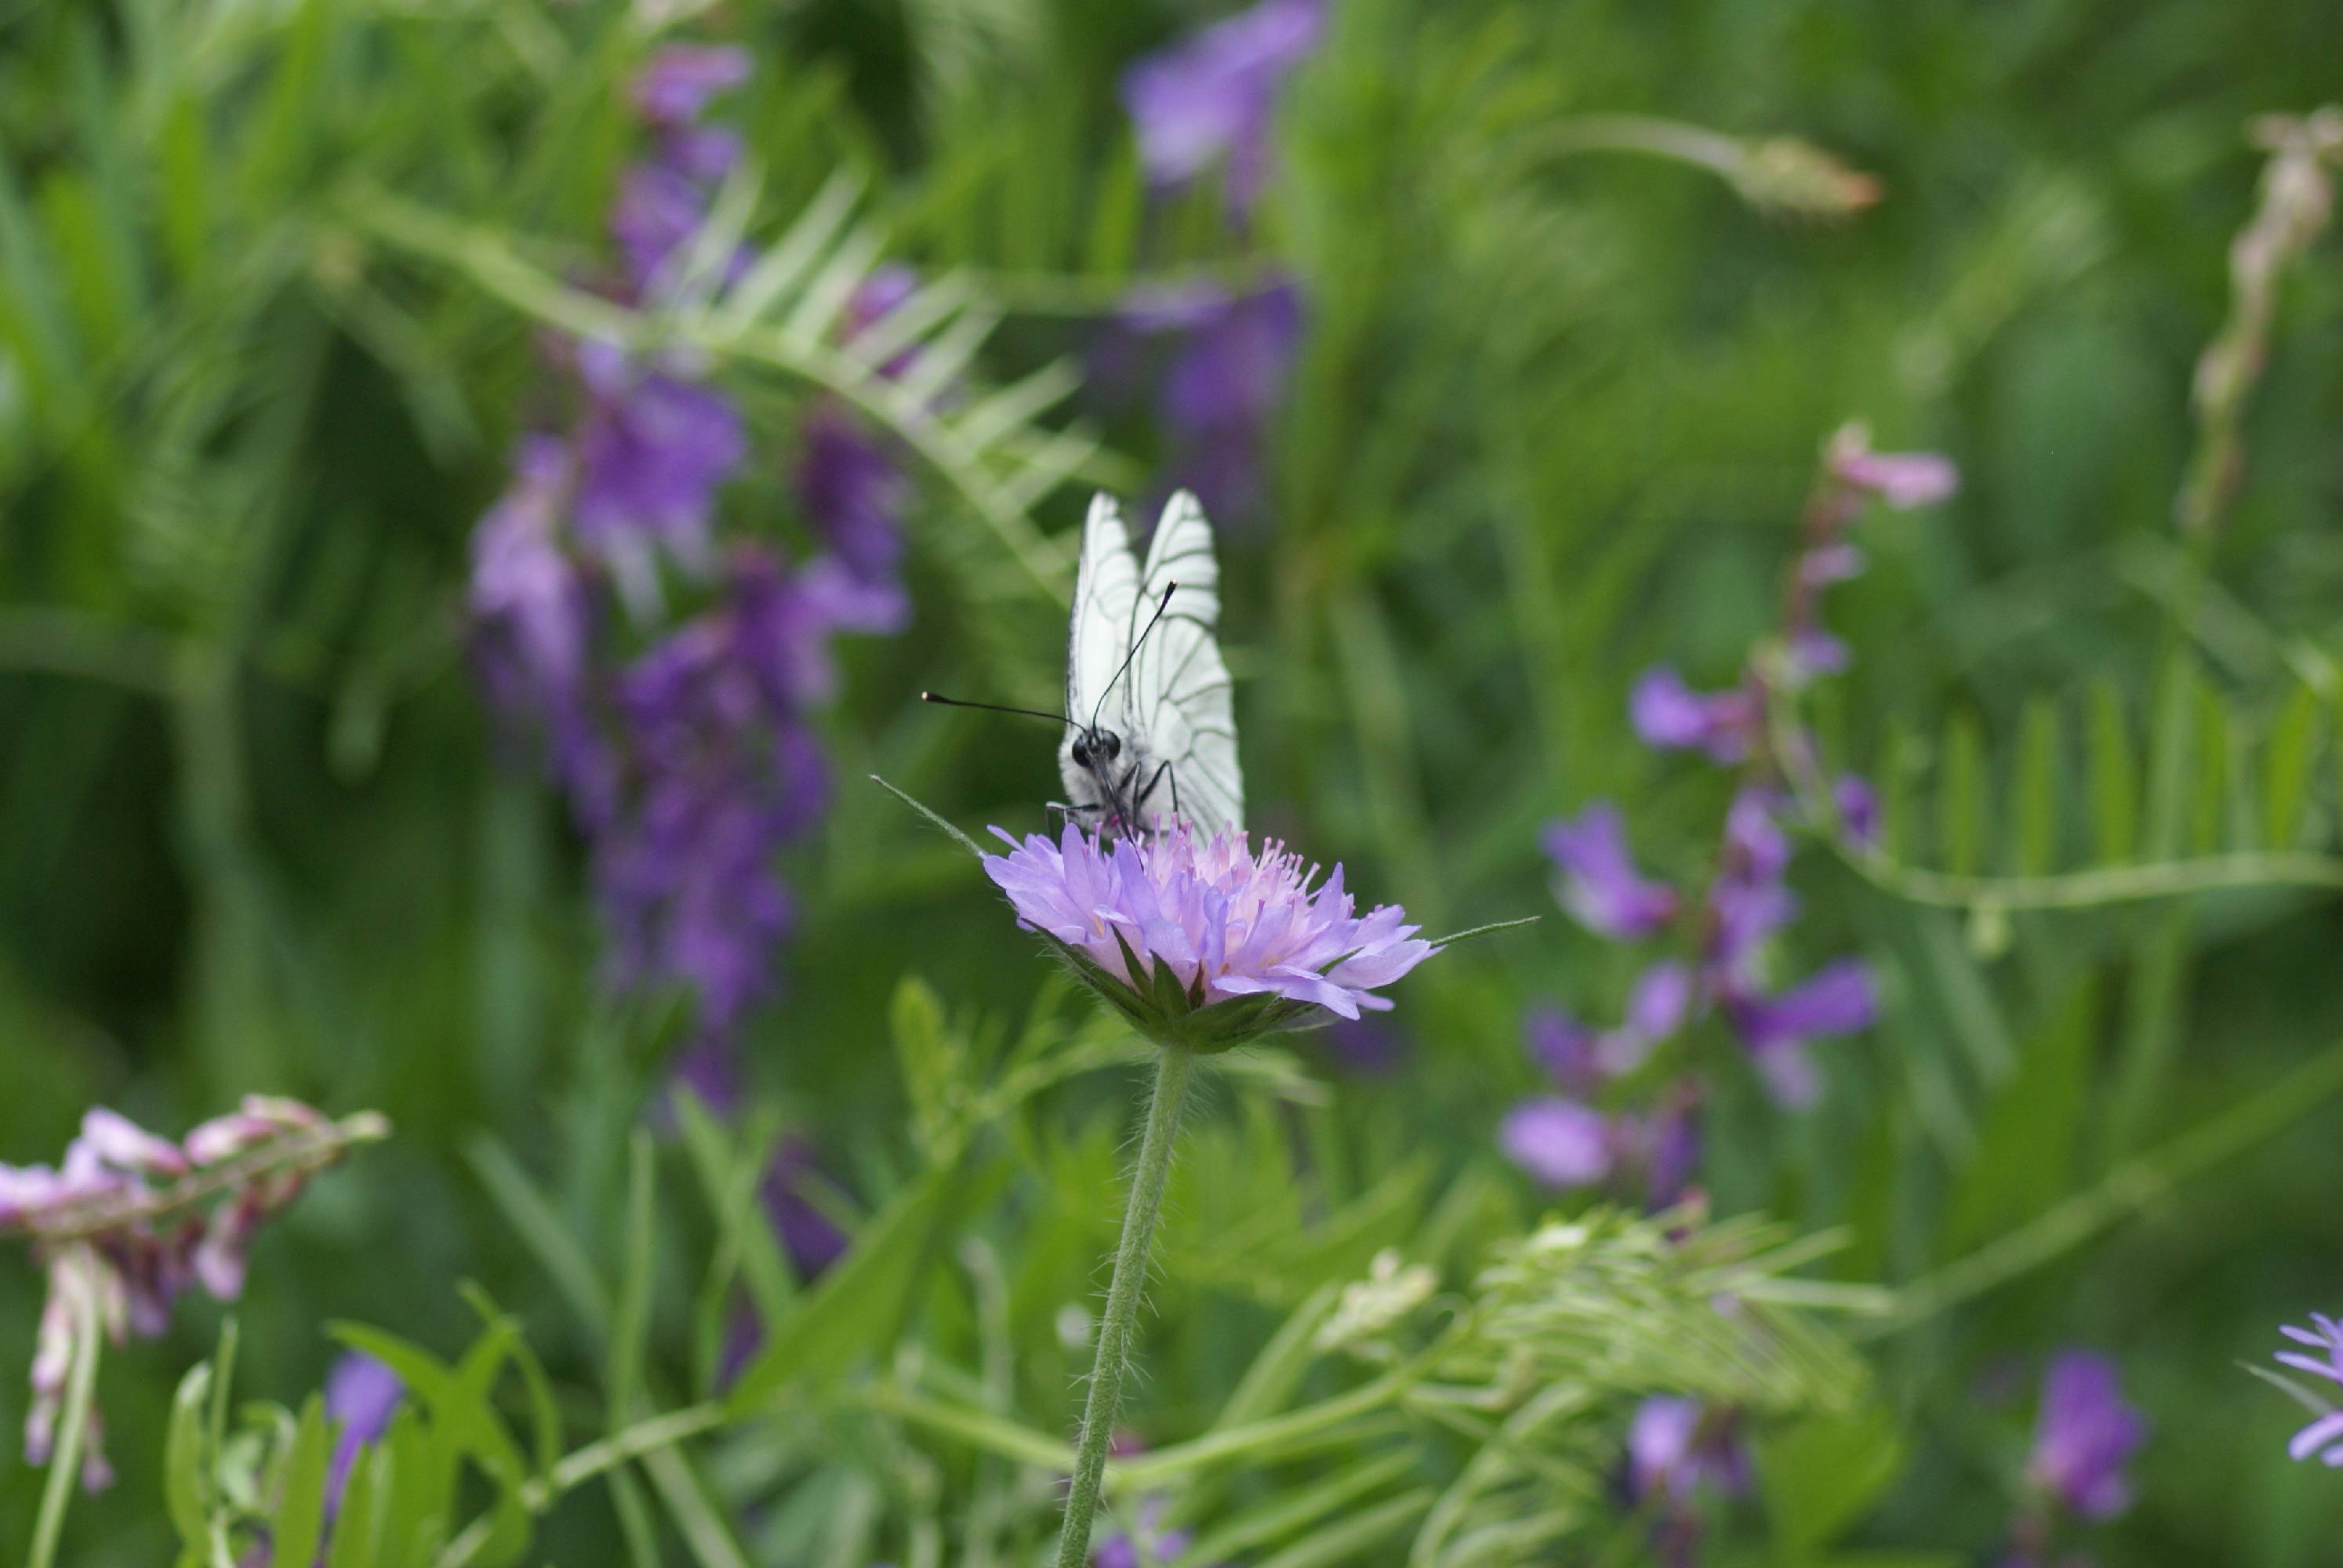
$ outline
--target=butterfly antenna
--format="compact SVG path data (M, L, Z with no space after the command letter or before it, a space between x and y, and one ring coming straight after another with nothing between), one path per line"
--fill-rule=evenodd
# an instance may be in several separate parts
M939 705L1036 718L1059 725L1069 725L1071 721L1065 715L1011 706L954 699L924 689L920 694L920 700Z
M1179 585L1174 581L1167 583L1164 593L1156 611L1132 645L1114 677L1101 689L1090 728L1092 731L1096 730L1106 697L1128 672L1139 651L1168 609L1169 604Z

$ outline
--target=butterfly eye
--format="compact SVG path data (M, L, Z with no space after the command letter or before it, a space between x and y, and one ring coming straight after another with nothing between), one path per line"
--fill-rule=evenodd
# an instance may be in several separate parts
M1077 766L1086 768L1090 766L1091 761L1091 751L1087 739L1078 739L1073 744L1071 754L1073 761Z
M1119 756L1121 747L1119 737L1110 730L1100 735L1099 749L1104 759L1111 762Z

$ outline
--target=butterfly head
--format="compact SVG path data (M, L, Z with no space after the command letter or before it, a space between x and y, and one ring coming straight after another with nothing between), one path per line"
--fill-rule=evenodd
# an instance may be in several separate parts
M1095 727L1077 734L1071 749L1071 758L1077 766L1087 769L1110 765L1121 755L1121 740L1114 731Z

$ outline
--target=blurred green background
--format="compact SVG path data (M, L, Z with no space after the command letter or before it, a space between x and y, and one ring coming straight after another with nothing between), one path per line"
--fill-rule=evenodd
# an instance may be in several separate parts
M1948 506L1865 523L1872 569L1832 600L1855 664L1816 695L1825 745L1888 795L1908 862L2001 872L2044 778L2060 869L2262 845L2291 746L2303 749L2291 848L2338 853L2337 656L2343 651L2343 277L2331 239L2286 276L2235 512L2196 567L2172 518L2189 452L2191 367L2228 311L2227 247L2257 201L2249 118L2335 97L2343 14L2315 5L1342 3L1282 95L1268 190L1233 224L1215 186L1144 196L1119 75L1213 15L1197 7L977 0L636 11L603 4L15 0L0 34L0 1158L52 1159L90 1101L176 1130L256 1089L388 1113L399 1136L318 1187L259 1248L242 1318L247 1392L297 1402L332 1357L320 1322L356 1316L451 1351L473 1332L458 1278L524 1310L558 1370L580 1353L466 1152L484 1129L535 1169L596 1255L613 1245L626 1133L657 1100L678 1007L608 1000L583 849L529 739L486 708L465 651L468 540L560 382L507 259L588 289L618 180L643 138L624 85L667 35L742 45L755 69L725 108L762 174L743 225L768 244L843 169L885 259L967 281L1001 319L968 374L997 386L1062 358L1090 383L1030 421L1103 442L1015 515L1062 542L1095 482L1151 498L1179 468L1179 434L1110 365L1116 310L1152 287L1291 277L1303 332L1261 427L1261 504L1219 518L1251 816L1439 930L1552 909L1539 827L1595 798L1623 799L1645 864L1696 883L1731 781L1634 739L1625 693L1655 660L1720 687L1766 629L1819 446L1845 419L1960 465ZM1852 1231L1831 1272L1893 1283L1921 1276L2272 1082L2343 1037L2343 900L2284 886L2051 914L1924 907L1818 849L1800 857L1802 966L1851 950L1874 962L1888 1002L1879 1029L1823 1048L1824 1101L1795 1117L1730 1081L1718 1095L1708 1184L1717 1206ZM752 1096L811 1139L846 1194L875 1202L909 1161L889 1000L916 973L957 1013L1020 1018L1044 973L973 867L862 777L880 772L962 825L1036 829L1057 781L1040 727L920 706L921 689L1033 703L1056 689L1066 582L1021 570L969 487L1017 463L990 449L956 467L907 456L909 628L840 642L845 678L819 720L838 787L824 823L780 859L799 921L740 1041ZM1913 1460L1864 1539L1985 1559L1997 1542L2029 1408L2008 1373L2067 1343L2107 1350L2155 1422L2133 1513L2090 1538L2107 1563L2309 1565L2333 1561L2343 1489L2282 1455L2291 1409L2234 1366L2266 1355L2278 1322L2338 1302L2338 1114L2311 1114L2035 1271L1875 1348ZM1538 1001L1614 1014L1629 959L1554 917L1431 966L1403 989L1399 1064L1365 1075L1304 1046L1327 1103L1297 1114L1353 1170L1489 1171L1503 1109L1537 1086L1518 1021ZM122 1486L85 1512L85 1563L153 1563L165 1549L156 1458L171 1387L216 1334L218 1309L190 1303L171 1335L112 1358L103 1394ZM1875 206L1803 215L1670 157L1571 149L1579 116L1627 114L1809 144L1881 182ZM799 528L785 476L817 384L719 351L709 372L742 407L752 455L727 500L727 533ZM37 1273L0 1266L0 1362L30 1351ZM1111 1131L1129 1084L1111 1072L1055 1091L1054 1117ZM39 1475L0 1465L0 1540L27 1530ZM1509 1171L1495 1181L1524 1219L1544 1201ZM1181 1409L1172 1370L1142 1396Z

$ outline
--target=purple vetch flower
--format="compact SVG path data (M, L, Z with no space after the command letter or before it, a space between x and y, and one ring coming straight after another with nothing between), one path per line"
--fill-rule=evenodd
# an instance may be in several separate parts
M681 45L671 45L663 48L636 77L632 88L635 106L646 121L659 126L682 126L697 120L713 98L748 81L752 66L748 52L738 47Z
M1316 887L1317 869L1272 840L1254 853L1243 831L1225 829L1201 842L1183 822L1141 844L1124 837L1106 845L1068 823L1056 845L1037 834L1020 842L995 828L1011 851L984 859L985 872L1009 897L1021 920L1087 966L1084 978L1138 1021L1174 1029L1189 1015L1201 1019L1219 1003L1260 998L1263 1006L1225 1015L1248 1029L1302 1027L1393 1006L1376 991L1405 975L1434 950L1395 905L1356 916L1340 864ZM1176 1010L1164 993L1166 983L1181 1000Z
M1957 487L1958 471L1951 460L1932 453L1878 453L1869 449L1868 434L1861 425L1849 425L1834 436L1826 456L1828 472L1833 481L1859 495L1875 498L1895 509L1910 509L1935 504L1949 498Z
M1133 122L1142 167L1157 186L1183 186L1218 161L1225 159L1225 192L1232 214L1248 213L1266 181L1276 98L1284 78L1316 49L1323 26L1322 0L1263 0L1251 8L1134 65L1122 78L1122 97Z
M1723 765L1739 762L1749 755L1763 719L1758 698L1747 687L1737 687L1710 695L1694 692L1671 666L1658 665L1646 671L1637 681L1630 696L1630 718L1635 732L1645 744L1660 749L1698 749Z
M1840 776L1833 784L1833 798L1842 826L1859 844L1873 845L1878 841L1880 827L1879 803L1875 789L1866 779L1852 773Z
M1141 1499L1133 1512L1132 1530L1107 1534L1091 1552L1091 1568L1141 1568L1145 1565L1174 1563L1185 1553L1192 1540L1189 1532L1164 1528L1165 1500L1151 1496Z
M364 1451L385 1435L403 1397L403 1382L388 1366L358 1352L341 1356L329 1372L324 1396L324 1412L337 1431L326 1492L329 1513L337 1511L351 1473Z
M1754 1479L1749 1456L1735 1433L1735 1421L1711 1412L1698 1401L1673 1396L1651 1396L1639 1404L1627 1438L1630 1489L1638 1499L1656 1495L1683 1499L1706 1489L1735 1496L1747 1493Z
M1691 1568L1698 1560L1703 1524L1701 1507L1705 1501L1746 1495L1755 1481L1748 1452L1737 1436L1737 1419L1693 1400L1672 1396L1651 1396L1638 1407L1626 1437L1625 1488L1630 1501L1653 1511L1654 1546L1658 1558L1672 1568Z
M1295 282L1281 277L1241 293L1214 285L1132 291L1092 343L1090 386L1094 393L1130 396L1156 361L1143 347L1154 340L1169 346L1161 359L1158 417L1168 436L1170 473L1179 486L1194 491L1216 518L1256 520L1268 511L1267 430L1282 407L1304 327L1303 296Z
M1542 842L1560 870L1556 895L1568 911L1593 932L1616 940L1648 936L1664 926L1676 911L1678 895L1667 884L1644 879L1636 870L1626 843L1624 821L1616 808L1607 802L1595 802L1575 819L1555 822L1546 829Z
M788 572L769 553L743 547L734 552L723 602L660 639L620 678L617 695L627 777L621 807L595 843L596 882L614 930L614 973L621 988L682 980L697 994L700 1040L723 1040L770 987L772 953L791 925L792 906L772 862L779 847L809 829L828 803L828 770L805 714L829 694L835 678L827 645L839 630L893 630L906 608L899 589L859 583L826 559Z
M1397 1070L1408 1060L1412 1047L1407 1035L1379 1019L1363 1018L1353 1020L1335 1020L1320 1036L1328 1059L1342 1071L1361 1078L1383 1077Z
M890 581L898 568L904 547L901 521L910 488L892 457L844 410L825 405L809 411L799 426L800 445L793 477L798 498L806 515L850 572L868 581Z
M614 345L587 340L576 348L577 369L589 397L588 413L574 440L578 470L573 521L580 544L608 562L622 590L639 613L655 599L654 559L662 551L686 570L704 577L715 566L710 530L716 491L736 472L747 456L747 439L737 412L720 394L683 378L679 366L642 366Z
M2147 1437L2147 1424L2139 1411L2122 1401L2119 1371L2112 1360L2087 1352L2066 1352L2054 1358L2046 1373L2035 1442L2026 1470L2028 1482L2084 1518L2107 1519L2125 1511L2132 1493L2123 1470Z
M1553 1095L1523 1101L1508 1112L1500 1126L1498 1140L1502 1151L1533 1178L1549 1188L1566 1190L1594 1185L1610 1175L1615 1157L1613 1120L1577 1101Z
M2343 1321L2313 1312L2311 1329L2282 1324L2280 1332L2288 1339L2322 1354L2313 1355L2296 1351L2281 1351L2274 1357L2281 1364L2343 1386ZM2297 1433L2289 1443L2289 1454L2294 1460L2307 1462L2315 1458L2329 1467L2343 1468L2343 1409L2330 1409Z
M800 1136L784 1139L769 1165L760 1186L760 1196L790 1262L801 1279L809 1281L819 1277L845 1255L850 1243L846 1234L807 1194L819 1171L812 1145Z
M241 1292L248 1247L262 1221L293 1201L317 1171L337 1159L352 1141L382 1136L380 1119L364 1116L338 1125L299 1101L247 1095L235 1113L201 1124L178 1143L153 1135L109 1109L93 1108L56 1168L0 1166L0 1228L25 1237L47 1274L47 1291L30 1372L32 1395L25 1429L27 1458L35 1464L47 1462L84 1324L117 1343L131 1332L152 1338L166 1331L176 1302L192 1283L225 1302ZM110 1483L101 1422L93 1412L87 1431L82 1482L91 1491Z
M1804 981L1771 996L1728 990L1724 999L1726 1015L1780 1101L1795 1107L1811 1103L1819 1090L1805 1048L1811 1040L1854 1033L1871 1027L1878 1014L1877 992L1866 965L1851 958L1832 962Z

